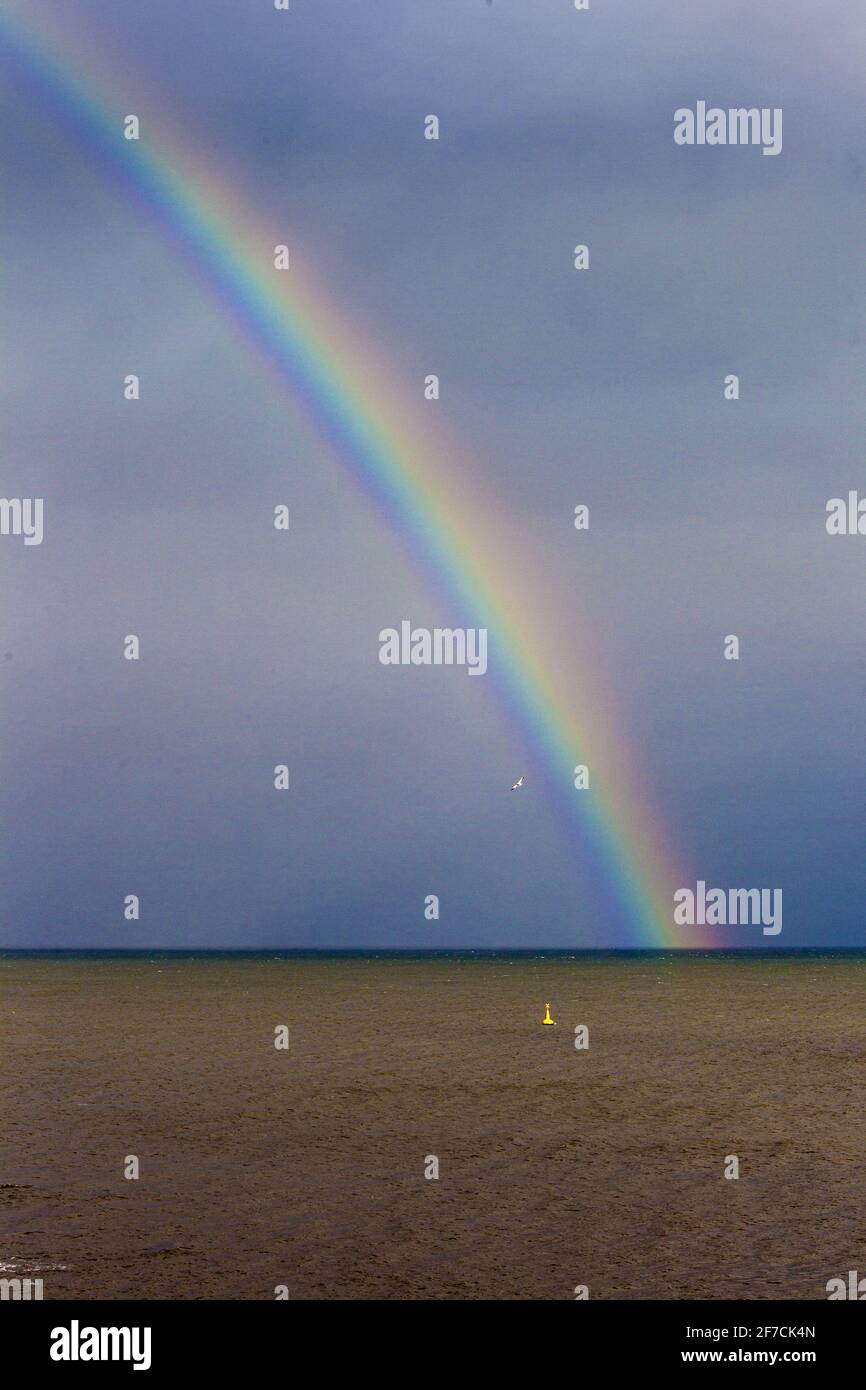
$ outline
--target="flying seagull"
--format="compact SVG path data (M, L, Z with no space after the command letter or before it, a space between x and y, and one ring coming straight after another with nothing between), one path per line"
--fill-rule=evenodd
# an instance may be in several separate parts
M523 773L513 785L512 784L511 791L519 789L524 785L524 777Z

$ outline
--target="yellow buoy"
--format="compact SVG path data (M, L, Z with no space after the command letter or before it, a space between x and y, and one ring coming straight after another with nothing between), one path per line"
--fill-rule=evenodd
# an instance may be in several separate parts
M545 1018L541 1021L545 1025L550 1025L555 1026L555 1022L550 1015L550 1006L548 1002L545 1006Z

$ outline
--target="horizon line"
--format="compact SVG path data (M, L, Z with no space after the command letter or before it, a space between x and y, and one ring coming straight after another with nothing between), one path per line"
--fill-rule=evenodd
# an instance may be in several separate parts
M252 947L195 947L173 946L104 947L82 946L0 947L0 957L11 955L203 955L360 955L383 954L395 956L491 955L506 956L567 955L655 955L696 956L726 954L787 954L866 953L866 946L847 945L775 946L728 946L708 945L704 947L556 947L552 946L518 947L501 946L425 947L363 946L353 947L323 946L263 946Z

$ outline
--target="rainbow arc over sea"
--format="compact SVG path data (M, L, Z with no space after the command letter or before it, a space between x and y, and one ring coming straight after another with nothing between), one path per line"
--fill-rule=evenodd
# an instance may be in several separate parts
M125 197L136 200L224 311L281 390L301 405L446 606L466 626L487 627L492 665L484 678L532 764L505 772L525 771L550 797L558 827L570 842L589 850L626 937L615 944L643 948L717 945L706 929L673 925L673 891L695 880L678 867L624 731L609 682L602 682L591 633L580 633L581 650L590 653L577 688L533 622L531 604L510 570L506 544L477 524L485 504L469 491L473 470L432 432L422 406L398 397L387 363L358 325L349 322L293 236L250 207L246 192L199 150L191 149L179 118L166 118L164 99L147 105L139 141L124 138L124 119L130 112L130 92L80 33L6 0L0 16L0 60L9 65L26 100L58 126L58 139L75 140ZM572 774L579 763L591 767L591 789L576 791ZM287 272L274 268L274 247L288 245L292 261ZM600 944L586 938L574 942L576 949Z

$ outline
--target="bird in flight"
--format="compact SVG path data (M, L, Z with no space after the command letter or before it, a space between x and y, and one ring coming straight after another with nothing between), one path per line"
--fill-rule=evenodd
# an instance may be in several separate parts
M511 791L519 789L524 785L524 777L523 773L513 785L512 784Z

